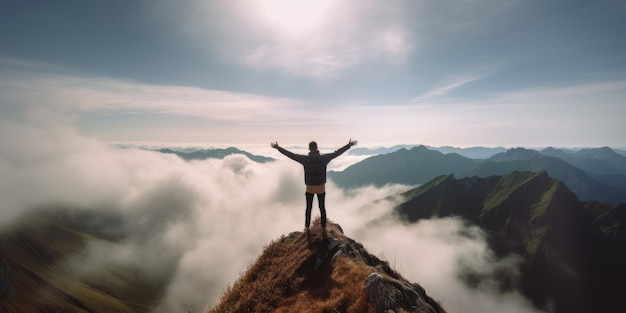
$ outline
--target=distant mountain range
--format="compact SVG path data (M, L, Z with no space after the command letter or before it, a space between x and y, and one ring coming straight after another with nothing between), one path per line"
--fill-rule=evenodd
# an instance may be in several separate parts
M391 183L409 184L410 185L423 183L437 176L444 174L453 173L457 175L461 174L473 168L477 165L476 161L454 153L446 154L436 151L430 150L424 146L419 146L408 150L404 148L392 153L373 156L362 161L347 168L341 172L329 172L329 175L336 184L343 187L356 187L371 184L380 186Z
M446 146L435 147L433 146L425 146L431 150L435 150L445 154L450 153L456 153L469 158L476 159L486 159L503 152L507 151L509 149L502 147L484 147L480 146L463 148L458 147ZM351 149L348 153L353 155L368 156L391 153L399 150L403 148L408 150L421 145L396 145L389 147L367 148L357 148ZM582 150L594 150L596 149L585 148L581 149L557 149L567 153L575 154ZM626 149L609 148L614 152L622 156L626 156ZM548 149L555 149L553 148L545 148ZM532 149L540 151L538 149Z
M531 172L515 172L505 175L482 178L474 177L456 179L451 175L440 176L404 194L405 200L395 210L410 222L436 217L459 216L488 232L491 247L502 257L512 253L524 257L519 282L513 277L502 276L500 288L519 287L534 303L537 307L550 312L626 312L626 305L622 300L621 286L626 279L626 204L610 205L597 202L580 202L575 195L565 184L551 177L544 171L539 173ZM481 278L468 273L468 283L478 284Z
M447 146L437 147L425 146L429 149L441 152L445 154L452 153L456 153L463 156L474 159L485 159L502 152L506 151L508 149L501 147L492 148L488 147L476 147L462 148ZM365 156L366 155L375 155L391 153L403 149L409 150L420 145L397 145L390 147L384 147L372 149L368 148L357 148L349 150L349 154Z
M570 151L561 149L547 148L540 151L541 154L555 157L563 160L585 171L591 177L601 183L617 187L622 189L626 189L626 156L618 153L614 150L608 147L594 149L582 149L578 151Z
M555 157L563 160L591 174L606 175L626 175L626 157L617 153L609 147L604 147L596 149L583 149L573 152L565 150L551 148L547 148L540 151L541 154Z
M203 150L185 151L181 151L169 149L160 149L156 151L163 153L175 154L185 160L203 160L211 158L218 159L222 159L227 156L237 154L241 154L247 157L251 160L256 162L263 163L275 160L269 157L254 155L248 152L244 151L238 149L233 147L230 147L225 149L213 149Z
M586 172L562 159L541 154L537 151L520 148L516 148L492 157L475 168L466 172L463 176L474 176L485 177L493 175L503 175L515 171L532 171L536 172L545 171L552 177L562 181L582 200L594 200L613 203L626 202L626 190L617 187L604 184L593 179Z
M538 172L545 171L551 176L563 181L582 200L594 200L613 203L626 202L626 175L622 175L622 169L626 167L626 158L606 148L580 150L572 156L572 160L554 157L572 153L553 149L546 149L541 152L522 148L515 148L495 155L485 160L471 159L455 153L444 154L419 145L409 150L402 148L395 152L370 157L339 172L330 172L329 177L340 187L352 188L371 184L377 186L394 183L413 185L422 184L440 175L453 174L457 177L502 175L515 171L531 171ZM598 174L601 168L606 174L609 167L614 169L613 175ZM579 168L575 164L584 164L586 170Z

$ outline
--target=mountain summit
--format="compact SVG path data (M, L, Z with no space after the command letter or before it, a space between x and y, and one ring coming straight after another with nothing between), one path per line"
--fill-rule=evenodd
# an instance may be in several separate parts
M429 297L420 285L409 282L392 269L387 262L372 255L359 243L345 236L340 226L330 222L325 232L317 219L308 233L293 232L269 244L258 258L225 293L219 302L209 313L228 312L360 312L380 313L387 312L445 312L439 304Z

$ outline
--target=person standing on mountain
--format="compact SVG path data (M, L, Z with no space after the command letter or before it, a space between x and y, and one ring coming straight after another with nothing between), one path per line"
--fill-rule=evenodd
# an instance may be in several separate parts
M333 159L344 153L351 147L357 144L357 141L349 139L349 143L332 153L324 154L320 154L317 144L314 140L309 143L309 151L308 155L295 154L279 146L277 142L271 143L271 147L276 149L282 154L303 165L304 169L306 190L305 194L306 202L305 229L308 231L310 223L313 200L315 194L317 194L319 207L321 215L321 225L325 230L326 224L325 195L325 185L327 178L326 173L328 163Z

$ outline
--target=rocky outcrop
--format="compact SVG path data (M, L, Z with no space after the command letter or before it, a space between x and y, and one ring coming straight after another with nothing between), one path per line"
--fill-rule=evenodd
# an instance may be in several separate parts
M367 277L364 288L370 303L375 309L377 313L392 313L399 312L399 308L406 312L430 312L435 313L438 311L425 301L418 288L404 280L398 280L391 278L386 278L381 274L374 272Z
M423 288L416 284L412 284L390 268L388 262L382 260L371 254L359 243L345 236L339 236L329 240L327 251L333 255L332 260L341 257L350 259L354 261L361 262L371 267L371 272L364 281L364 290L367 295L368 302L372 305L377 313L386 313L403 312L430 312L435 313L439 311L433 307L437 305L437 303L429 304L427 299L433 302L426 294Z

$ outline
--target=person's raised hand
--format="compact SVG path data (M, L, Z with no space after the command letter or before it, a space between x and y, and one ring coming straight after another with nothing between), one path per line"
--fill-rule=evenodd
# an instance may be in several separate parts
M275 149L279 149L277 148L279 147L277 142L273 142L272 144L271 142L271 147Z
M350 139L349 141L349 145L352 146L356 145L358 142L359 141Z

